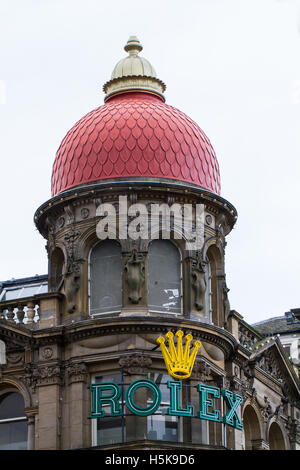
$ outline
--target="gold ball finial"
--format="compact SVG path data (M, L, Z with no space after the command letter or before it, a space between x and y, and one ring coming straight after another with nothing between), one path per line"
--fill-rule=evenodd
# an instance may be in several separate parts
M140 42L136 36L130 36L128 40L126 45L124 46L124 50L130 54L128 55L136 55L143 50L143 47Z

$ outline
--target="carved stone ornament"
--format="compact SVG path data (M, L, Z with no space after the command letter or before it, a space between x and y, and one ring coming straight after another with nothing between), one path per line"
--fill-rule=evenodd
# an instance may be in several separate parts
M53 366L47 366L41 367L37 369L37 385L40 386L54 384L61 383L62 376L61 375L61 368L58 364Z
M228 293L230 290L227 286L226 282L224 281L222 284L223 303L224 313L224 324L225 328L226 328L230 311L230 303L228 297Z
M142 297L141 290L145 280L145 269L144 256L135 249L133 249L131 254L126 263L125 268L126 279L128 288L128 297L132 304L138 304Z
M58 365L37 367L31 363L30 364L26 364L24 370L25 374L19 378L24 382L27 387L31 389L33 393L34 393L37 386L51 385L56 384L61 384L62 380L62 368Z
M203 360L199 360L195 362L192 373L191 375L192 379L198 380L201 382L206 382L207 378L211 373L211 369L209 365Z
M42 355L44 359L50 359L53 355L53 349L50 347L45 347L43 350Z
M86 381L88 373L88 369L85 363L77 363L73 364L69 364L66 368L67 375L68 377L69 383L78 382L82 382Z
M197 310L199 311L203 310L204 306L204 298L206 289L205 268L206 262L200 259L199 258L196 262L195 259L192 263L191 281L195 294L195 299L194 304Z
M17 353L7 354L6 357L8 367L14 366L16 365L24 362L24 354L22 351L21 353Z
M151 366L152 364L152 360L150 357L144 356L140 354L133 354L129 356L123 356L119 361L119 365L122 369L131 374L139 375L140 374L145 374Z
M64 278L65 294L67 301L67 313L73 313L76 309L76 295L80 288L80 265L77 263L73 263L72 267L69 268L73 270L65 273Z
M259 395L257 395L256 399L259 406L260 412L263 419L266 423L272 417L274 413L269 400L267 396L264 396L263 400L261 399Z
M89 217L90 211L88 208L82 208L81 211L81 216L83 219L87 219Z
M80 234L80 231L72 229L66 233L64 239L66 244L67 258L67 267L64 276L65 293L67 300L67 313L73 313L76 309L76 295L80 287L81 265L80 260L76 258L75 252L74 245Z

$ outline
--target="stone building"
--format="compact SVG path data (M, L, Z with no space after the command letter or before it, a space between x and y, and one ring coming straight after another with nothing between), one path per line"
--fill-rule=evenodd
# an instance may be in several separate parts
M218 163L211 143L200 127L182 112L165 103L165 86L150 63L139 55L143 47L135 37L131 37L124 48L128 55L115 66L110 80L104 85L105 103L85 116L67 133L57 152L52 175L52 197L37 209L34 219L37 228L46 241L49 264L48 275L2 282L0 296L0 371L0 449L76 449L92 447L96 449L296 449L300 446L300 406L299 381L278 338L266 338L243 320L242 316L230 308L224 261L226 238L237 221L237 212L232 204L220 196L220 179ZM177 413L170 413L170 380L162 354L156 341L158 337L179 330L201 343L190 377L173 385L183 394L178 398ZM204 243L195 250L182 228L182 218L190 208L190 230L204 229ZM108 384L123 393L113 402L112 396L103 392L99 415L95 414L92 390L100 384ZM153 205L165 214L172 208L169 233L158 216L154 224L139 218L145 207L150 210ZM155 392L159 398L160 409L150 413ZM242 401L239 411L230 414L239 396ZM134 404L124 401L130 387ZM146 385L135 392L131 385L137 383ZM107 237L104 241L98 234L106 231ZM141 411L135 414L130 411L134 406ZM118 225L114 231L113 218Z
M288 312L286 312L284 316L274 317L264 320L253 325L256 330L266 338L277 336L280 340L281 343L295 370L296 374L300 377L300 308L292 309Z

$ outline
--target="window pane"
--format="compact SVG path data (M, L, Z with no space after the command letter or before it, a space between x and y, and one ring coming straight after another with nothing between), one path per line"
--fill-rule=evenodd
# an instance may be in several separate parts
M106 417L97 419L97 438L96 445L105 445L122 442L122 428L123 426L124 441L126 434L125 421L125 417L114 417L108 416ZM95 383L105 383L112 382L121 386L122 381L121 374L117 373L103 376L95 376ZM110 415L110 406L103 405L104 412ZM102 396L110 395L110 391L103 391ZM121 400L120 403L121 406Z
M12 393L8 393L0 397L0 420L13 418L18 417L25 417L24 406L24 400L22 395L18 393L14 392Z
M167 240L156 240L151 242L149 246L148 261L149 266L148 271L149 310L153 310L166 312L181 313L181 263L179 251L173 243Z
M122 442L122 417L110 417L106 418L101 418L97 419L97 445L104 445L118 443Z
M120 245L116 242L111 240L107 240L96 245L92 250L90 260L90 310L91 314L120 311L122 306L122 272L121 249Z
M27 450L27 421L20 421L18 422L0 423L0 450Z
M151 372L148 377L157 384L161 392L161 404L159 410L154 414L147 417L148 438L151 440L163 440L167 441L178 442L179 438L178 427L178 416L171 416L167 415L167 410L170 406L170 391L166 383L172 378L167 374L157 372L153 373ZM153 397L150 391L147 394L147 399L150 403Z

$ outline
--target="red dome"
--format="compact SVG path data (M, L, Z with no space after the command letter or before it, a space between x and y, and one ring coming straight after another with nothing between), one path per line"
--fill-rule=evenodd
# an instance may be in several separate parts
M215 153L208 138L196 123L178 109L166 104L158 97L144 93L129 93L113 97L107 103L92 111L77 122L64 138L57 152L52 174L52 196L76 186L107 179L132 177L137 178L165 178L194 184L220 194L220 181L219 168Z

